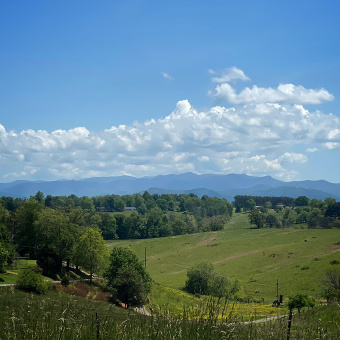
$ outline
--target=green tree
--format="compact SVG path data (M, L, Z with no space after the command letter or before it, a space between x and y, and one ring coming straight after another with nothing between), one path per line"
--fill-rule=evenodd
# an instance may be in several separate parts
M38 253L37 255L37 259L36 263L42 270L44 275L55 278L57 273L61 273L61 264L59 256L56 253L53 249L48 246L45 245Z
M123 211L126 206L126 203L119 197L118 197L114 199L114 207L116 211Z
M277 227L278 225L278 220L276 216L272 214L268 214L265 219L265 221L266 225L270 228Z
M139 306L145 303L146 296L151 290L151 277L145 269L141 262L133 251L127 248L114 247L111 252L109 260L109 264L108 268L104 274L104 276L107 280L107 285L117 299L125 303L132 305Z
M272 205L271 201L267 201L264 205L264 208L268 211L270 209L272 209Z
M245 204L245 207L246 211L251 211L255 209L256 207L256 203L254 199L248 199Z
M105 242L99 232L90 228L80 238L79 242L75 246L73 254L73 260L75 264L80 266L86 270L90 273L90 280L92 281L93 274L96 272L98 273L105 268L107 263L108 257L108 251L106 247Z
M116 278L112 281L112 291L113 295L117 300L122 302L126 304L127 308L130 306L135 306L139 307L143 305L147 302L147 296L151 289L151 280L144 281L142 275L133 267L125 265L118 270Z
M118 238L117 233L117 223L115 217L108 213L103 213L101 216L101 222L100 227L104 240L109 240L116 239Z
M301 309L305 307L312 307L312 309L315 305L315 300L307 295L301 294L297 294L289 298L288 306L290 310L297 309L300 314Z
M213 270L213 265L209 263L205 262L200 262L188 270L187 275L188 278L185 284L185 290L192 294L197 294L208 295L210 292L210 281L212 276Z
M4 273L6 272L5 268L7 263L8 253L7 249L0 243L0 273Z
M34 199L29 199L24 202L23 206L19 208L15 216L15 224L17 225L18 231L15 238L15 243L17 244L18 250L20 254L24 254L29 253L31 258L35 257L37 252L38 234L35 226L35 222L38 218L41 211L43 207L39 202Z
M36 240L37 254L41 254L42 249L45 247L45 252L54 253L57 257L57 271L60 272L62 268L62 261L70 259L75 240L77 236L77 229L75 225L69 222L67 218L64 214L57 210L46 208L41 211L37 219L34 223L34 227L36 234ZM51 269L45 268L49 271ZM47 247L49 251L46 250Z
M256 225L257 228L262 228L265 220L264 216L259 210L255 209L249 213L248 217L250 224Z
M301 196L297 197L294 201L294 205L297 206L308 206L309 204L309 198L305 196Z
M39 203L44 204L45 200L45 198L44 194L40 191L38 191L35 195L34 197Z

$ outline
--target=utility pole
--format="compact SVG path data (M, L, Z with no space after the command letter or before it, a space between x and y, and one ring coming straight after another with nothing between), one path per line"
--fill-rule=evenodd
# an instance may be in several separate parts
M145 269L147 265L146 254L146 246L145 248Z
M277 286L277 301L279 301L279 282L277 278L277 284L276 282Z

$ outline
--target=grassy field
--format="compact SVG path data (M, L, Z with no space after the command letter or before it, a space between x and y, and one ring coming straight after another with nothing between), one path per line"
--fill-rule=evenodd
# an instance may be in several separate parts
M331 261L336 260L340 262L340 230L310 230L305 228L275 229L251 229L246 214L235 214L224 230L220 231L144 240L133 240L111 241L107 242L108 248L115 246L126 246L132 248L141 260L144 260L145 247L147 252L147 269L156 283L174 288L181 289L185 283L187 270L196 263L203 260L213 263L216 271L231 279L238 279L247 295L268 303L272 302L276 297L276 282L279 281L279 293L287 297L298 292L318 297L321 293L320 279L324 276L327 269L340 269L340 265L331 265Z

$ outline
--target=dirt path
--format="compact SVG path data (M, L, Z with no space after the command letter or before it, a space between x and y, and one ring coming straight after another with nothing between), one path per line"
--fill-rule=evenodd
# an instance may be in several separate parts
M259 250L255 250L248 252L247 252L236 254L227 258L219 260L213 262L213 264L218 264L226 262L233 259L238 258L249 255L257 253L264 250L261 249Z
M199 246L207 245L208 244L215 240L217 238L212 237L211 238L205 239L201 241L198 243L196 244Z
M283 318L288 317L288 315L276 315L278 316L274 316L265 318L252 321L242 322L244 324L261 323L267 322Z
M218 264L226 262L233 259L243 257L249 255L255 254L260 252L267 251L270 249L279 248L277 247L281 247L284 245L277 245L267 248L263 248L254 250L247 252L237 254L230 256L230 257L219 260L212 262L214 264Z
M151 314L146 310L145 306L141 306L143 307L135 307L135 311L140 314L143 315L147 316L151 316Z

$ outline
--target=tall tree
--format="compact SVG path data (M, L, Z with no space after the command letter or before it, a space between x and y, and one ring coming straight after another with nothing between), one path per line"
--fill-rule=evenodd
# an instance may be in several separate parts
M262 228L264 223L264 216L259 210L255 209L251 211L248 216L249 220L250 223L256 225L257 228Z
M46 208L41 211L38 218L34 224L35 226L37 247L39 256L44 256L48 253L55 254L57 260L56 267L59 273L62 270L62 261L70 259L71 253L75 240L77 237L77 229L75 225L69 222L68 218L64 214L57 210Z
M89 272L91 282L94 273L97 272L98 273L105 269L107 262L109 254L104 241L101 235L98 231L89 228L80 238L79 242L75 246L73 254L73 260L76 264L80 266Z
M32 198L25 201L22 207L20 207L15 215L16 219L15 223L17 226L18 231L16 237L15 242L17 245L19 253L22 254L29 253L32 258L36 257L37 251L37 233L35 223L38 218L43 206L36 200Z
M108 268L104 275L108 282L107 284L109 288L113 293L115 297L125 303L131 304L139 306L145 303L147 295L151 289L151 277L145 269L141 262L133 251L127 248L114 247L110 255L109 264Z
M3 245L2 244L0 240L0 273L2 273L6 272L5 267L7 263L8 251L7 251L5 246Z

